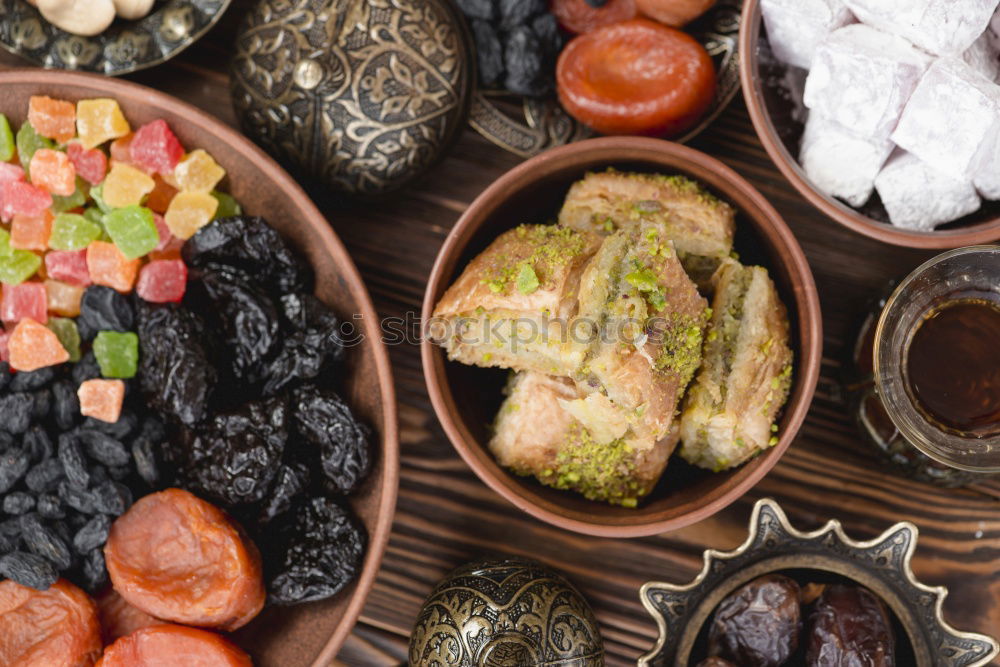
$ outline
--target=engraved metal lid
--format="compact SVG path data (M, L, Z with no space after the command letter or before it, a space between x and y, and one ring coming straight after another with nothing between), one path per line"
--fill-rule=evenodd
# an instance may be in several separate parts
M596 620L586 600L561 574L537 562L519 558L501 558L470 563L451 572L439 583L423 605L410 639L409 662L410 667L429 667L443 665L502 667L558 666L593 667L604 664L603 643Z
M232 99L244 131L271 154L298 172L346 193L374 194L395 189L423 172L442 155L465 123L475 71L467 28L448 0L260 0L242 22L231 67Z

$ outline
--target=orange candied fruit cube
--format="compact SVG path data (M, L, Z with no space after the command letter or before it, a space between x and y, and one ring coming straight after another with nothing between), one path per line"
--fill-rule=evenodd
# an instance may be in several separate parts
M69 354L52 330L30 318L23 318L18 323L11 334L8 341L9 363L14 370L30 372L38 369L63 363L69 360Z
M140 259L128 260L113 243L95 241L88 245L86 258L88 270L91 280L94 284L109 287L126 294L131 291L136 279L140 263Z
M76 122L78 135L84 147L88 149L94 148L106 141L127 135L131 130L116 100L106 98L79 100L76 109Z
M44 283L46 294L48 311L56 315L64 317L77 317L80 313L80 309L84 288L48 278Z
M76 173L75 168L65 152L45 148L36 150L33 155L29 167L29 174L32 184L45 190L52 194L63 196L70 196L76 191Z
M57 143L64 144L74 137L76 133L76 108L74 104L67 101L54 99L47 96L31 96L29 102L28 121L38 134L46 138L54 139Z
M40 215L30 216L17 214L13 216L10 229L10 246L15 249L43 251L47 250L54 217L51 211L46 208Z
M129 133L116 139L111 143L109 148L111 160L126 163L131 163L131 143L134 133L130 132Z
M152 191L155 184L152 178L143 172L129 165L118 162L113 162L110 171L103 182L102 197L109 206L116 208L140 204L143 197Z
M149 194L144 205L151 210L162 215L168 209L170 202L177 193L177 189L166 182L159 174L153 176L154 184L154 188Z
M218 205L218 200L206 192L186 192L182 191L173 198L164 216L165 223L174 236L183 240L187 240L212 220Z
M125 383L121 380L92 379L83 381L77 391L82 415L110 423L116 423L120 416L125 393Z
M172 173L166 177L167 182L181 191L198 192L209 192L222 180L226 172L209 153L202 149L198 149L184 156L175 167Z

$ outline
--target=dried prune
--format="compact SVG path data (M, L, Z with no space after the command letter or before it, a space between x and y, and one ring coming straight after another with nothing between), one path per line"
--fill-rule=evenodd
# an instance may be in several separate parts
M482 20L471 20L471 27L476 47L479 80L482 86L489 88L501 85L504 71L503 52L498 34L492 25Z
M179 448L183 458L181 466L186 488L219 501L226 507L257 502L264 498L279 466L288 436L287 425L287 408L282 398L248 402L234 411L214 415L206 425L195 431L188 430L184 434Z
M46 590L56 582L58 575L55 569L47 559L25 551L14 551L0 557L0 577L5 577L22 585L39 590Z
M28 513L20 517L22 540L29 551L48 560L58 570L68 569L72 564L72 556L66 543L52 530L46 527L35 513Z
M141 304L138 313L138 327L140 342L140 359L139 380L142 391L150 405L160 413L189 426L200 422L207 412L209 399L216 381L216 374L202 343L205 337L203 320L188 310L175 304L160 306Z
M290 465L282 464L277 473L267 498L262 503L258 519L259 523L264 524L287 511L291 506L296 497L308 488L310 476L308 467L301 463L295 463Z
M93 517L77 531L73 537L73 546L77 553L82 555L96 548L103 546L107 539L112 521L108 516L99 514Z
M347 509L331 498L316 497L289 512L284 524L280 526L270 556L273 569L269 575L268 588L269 599L276 604L290 604L325 598L334 595L355 577L362 561L366 540L364 530Z
M27 393L11 393L0 397L0 428L12 434L23 434L30 425L34 403L33 397Z
M83 295L80 306L80 314L76 321L81 339L90 340L94 338L99 331L105 331L128 332L134 330L135 314L130 299L111 288L97 285L87 288Z
M3 512L9 515L21 515L34 509L36 501L33 495L23 492L10 492L3 499L2 508Z
M709 654L722 657L746 667L779 667L797 650L801 628L800 589L797 582L783 575L769 574L758 578L746 584L721 601L712 619L709 635Z
M53 396L52 417L57 427L62 431L70 430L78 421L80 410L76 388L70 381L61 380L53 383L51 391Z
M278 311L270 298L257 288L249 284L239 272L221 267L216 267L202 273L199 280L193 283L188 293L188 302L203 312L209 313L208 318L222 345L222 349L234 378L242 382L255 383L260 379L265 361L276 344L279 330Z
M45 367L34 371L26 372L18 372L11 379L9 387L9 392L28 392L36 390L46 386L55 378L55 371L50 367Z
M4 452L0 457L0 493L5 493L11 489L17 481L23 477L27 471L30 464L30 455L28 451L22 448L11 448Z
M56 458L50 458L35 465L28 471L25 477L25 484L32 491L38 493L47 492L55 489L59 480L64 479L64 471L62 462Z
M85 488L90 484L91 478L83 453L76 435L71 432L59 435L58 446L58 456L63 466L63 471L66 478L70 483L80 488Z
M220 265L237 268L258 279L261 284L280 294L303 291L312 283L311 269L287 245L276 230L260 217L238 216L217 220L205 226L186 242L182 250L182 257L188 266L202 269Z
M335 492L345 495L353 491L369 472L371 461L368 442L368 428L355 419L350 409L333 391L306 385L296 390L293 395L293 417L295 427L299 434L319 450L323 472Z
M102 432L89 429L82 428L77 431L77 438L82 443L85 450L92 459L109 467L126 465L130 459L129 453L121 442Z
M870 591L862 587L837 584L827 587L817 601L809 618L809 628L806 663L811 667L834 667L842 665L865 665L869 667L891 667L895 664L894 649L894 635L886 607L882 601Z

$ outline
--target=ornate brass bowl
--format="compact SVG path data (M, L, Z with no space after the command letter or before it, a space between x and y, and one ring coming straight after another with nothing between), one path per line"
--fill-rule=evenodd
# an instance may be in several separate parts
M943 618L942 603L948 592L944 587L929 587L916 580L909 563L916 546L918 530L911 522L899 522L873 540L861 542L849 539L836 519L817 530L804 533L793 528L775 500L762 499L753 507L748 540L732 552L705 551L703 571L688 585L648 582L640 590L641 601L657 623L660 632L655 647L639 658L639 666L667 665L686 666L701 657L695 653L703 628L720 601L735 589L764 574L778 571L804 573L806 577L843 577L863 585L882 598L902 628L897 634L897 652L908 658L897 663L919 667L974 667L986 665L1000 654L1000 644L990 636L954 630Z
M154 5L155 9L144 18L133 21L117 19L106 31L91 37L74 35L58 29L43 18L37 9L24 0L0 0L0 46L41 66L52 69L71 69L113 75L122 75L160 64L187 48L215 24L232 0L170 0Z

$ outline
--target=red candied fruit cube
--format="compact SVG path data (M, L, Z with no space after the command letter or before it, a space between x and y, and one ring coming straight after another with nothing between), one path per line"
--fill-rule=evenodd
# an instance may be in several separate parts
M20 166L10 163L4 162L0 162L0 184L13 181L24 181L24 171Z
M131 291L141 262L139 259L128 260L113 243L94 241L87 247L87 264L91 280L95 284L110 287L122 293L127 293Z
M3 191L3 199L0 205L0 219L6 222L12 219L14 215L36 216L40 215L47 209L52 206L53 201L50 193L43 189L22 181L6 182Z
M9 242L11 247L17 249L46 251L51 233L53 220L53 216L50 210L46 210L37 216L29 216L15 215L11 224Z
M107 171L107 159L104 153L98 149L85 149L80 142L72 142L66 146L66 153L76 170L77 174L92 185L96 185L103 181Z
M154 212L154 220L160 240L157 246L154 248L154 252L163 251L174 238L169 229L162 215Z
M131 144L134 134L131 132L114 140L110 145L110 155L111 159L117 162L127 163L131 163Z
M21 371L32 371L45 367L63 363L69 360L69 354L53 331L42 324L30 318L24 318L15 327L8 341L8 348L11 368Z
M65 143L74 137L76 133L76 106L71 102L53 99L46 96L31 96L29 102L28 121L39 135L53 139L60 144Z
M92 283L87 263L87 249L83 249L76 251L49 251L44 258L46 273L50 278L81 287L89 287Z
M64 152L50 149L39 149L33 154L29 168L31 181L35 185L44 189L53 194L64 196L71 196L76 190L76 171L68 156Z
M173 260L154 260L145 265L140 271L136 291L141 298L151 303L165 303L181 301L185 292L187 277L187 271L186 266L182 260L177 259Z
M5 362L9 361L9 350L8 345L10 334L1 328L0 329L0 362Z
M150 173L154 172L162 174L169 174L184 155L184 149L164 119L158 119L143 126L136 131L132 139L130 147L131 162Z
M25 318L29 318L44 324L47 320L47 296L43 282L25 282L18 285L2 284L2 298L0 298L0 320L11 323L16 323Z

